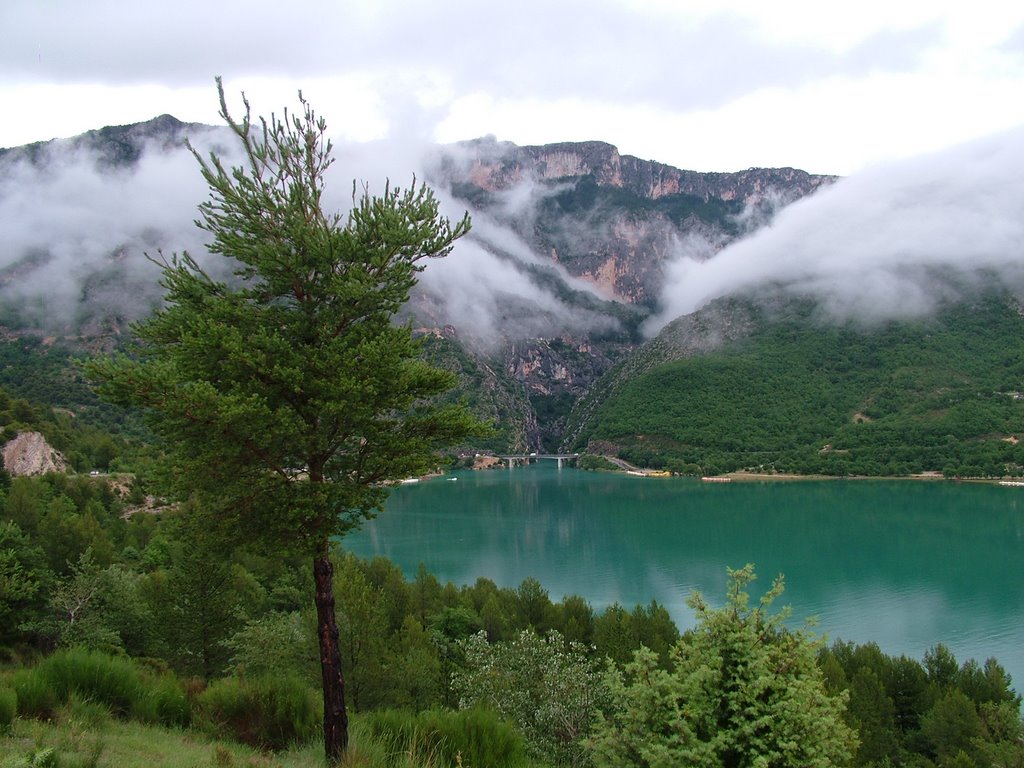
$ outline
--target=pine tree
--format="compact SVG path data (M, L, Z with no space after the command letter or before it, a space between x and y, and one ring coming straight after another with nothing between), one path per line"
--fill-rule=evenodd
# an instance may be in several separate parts
M770 614L767 609L784 588L779 579L754 608L745 589L754 576L752 565L730 573L727 605L714 610L697 594L688 602L697 614L698 626L682 637L672 653L672 670L660 669L656 653L641 647L622 674L613 668L608 676L613 702L597 726L592 745L597 766L705 766L709 768L798 768L848 765L856 745L856 736L843 720L844 696L829 696L815 659L819 644L803 632L794 632L783 626L788 611Z
M339 759L347 744L347 718L334 607L330 543L381 508L388 481L419 473L432 466L438 446L463 439L476 425L462 407L432 405L430 398L452 387L453 376L423 362L410 327L394 323L394 316L407 300L425 258L445 256L469 227L468 216L454 224L442 216L432 191L414 181L407 191L386 184L382 196L353 195L353 209L345 216L323 210L325 175L333 160L324 122L300 96L301 112L252 122L248 100L241 121L231 117L218 79L221 115L242 147L244 165L228 169L215 153L206 158L193 150L210 191L195 223L211 237L207 250L234 274L230 279L217 279L189 254L155 258L162 270L166 306L134 328L140 343L133 353L96 360L88 368L104 397L123 404L144 407L154 430L173 451L182 493L195 494L210 512L208 525L226 538L305 553L313 558L324 698L325 750L330 761Z

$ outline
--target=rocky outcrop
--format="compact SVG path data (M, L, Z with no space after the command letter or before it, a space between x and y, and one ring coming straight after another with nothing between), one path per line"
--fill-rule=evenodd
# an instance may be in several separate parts
M458 145L464 168L457 174L479 188L492 192L505 190L527 180L542 182L560 181L592 175L600 186L621 189L651 200L673 195L690 195L706 200L737 201L745 205L758 203L769 197L781 194L791 199L802 197L835 180L836 176L814 175L792 168L751 168L736 172L701 172L678 169L672 166L619 153L615 146L601 141L556 143L536 146L524 146L482 139ZM455 168L451 160L448 169Z
M523 385L532 407L538 418L539 447L543 450L554 450L560 443L570 408L614 362L610 355L622 354L626 345L596 345L585 339L566 336L550 339L533 339L511 343L504 351L505 370L508 376Z
M7 442L3 448L3 456L4 468L9 474L19 476L25 475L34 476L54 472L64 472L67 468L67 463L63 456L48 444L43 435L37 432L23 432Z
M599 141L523 146L483 139L446 148L431 181L449 185L451 192L519 234L538 253L550 257L575 277L593 284L606 299L649 309L656 307L664 281L666 264L680 257L708 259L735 238L769 221L774 211L833 182L836 177L809 174L793 168L753 168L728 174L689 171L619 153L613 145Z

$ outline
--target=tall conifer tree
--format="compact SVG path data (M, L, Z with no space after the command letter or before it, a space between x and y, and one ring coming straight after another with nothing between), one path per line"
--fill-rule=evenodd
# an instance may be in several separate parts
M219 78L220 113L244 151L242 166L227 169L218 155L202 156L193 149L210 192L195 223L210 235L208 251L225 259L234 278L217 280L187 253L158 261L162 269L166 306L134 328L140 343L132 353L95 360L88 368L102 394L113 401L144 408L155 431L173 451L183 492L198 496L210 514L210 528L235 539L305 553L313 558L324 699L325 750L329 761L338 761L347 744L347 723L332 583L330 544L379 509L386 495L385 482L425 471L440 445L459 441L475 429L475 422L462 407L431 405L430 398L452 387L454 377L423 362L410 327L394 323L394 315L406 302L425 258L445 256L470 226L468 216L454 224L440 214L435 195L414 179L409 190L386 185L381 196L354 195L352 212L344 215L323 210L324 177L333 160L325 123L300 96L301 112L252 122L248 100L240 122L230 115Z

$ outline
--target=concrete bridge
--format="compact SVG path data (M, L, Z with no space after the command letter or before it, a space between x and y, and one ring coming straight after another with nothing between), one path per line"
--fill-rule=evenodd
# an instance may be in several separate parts
M562 468L564 462L577 460L580 454L576 453L572 454L549 454L532 453L528 454L499 456L499 458L507 463L508 468L512 468L516 463L525 464L531 463L537 460L553 460L557 461L558 470Z

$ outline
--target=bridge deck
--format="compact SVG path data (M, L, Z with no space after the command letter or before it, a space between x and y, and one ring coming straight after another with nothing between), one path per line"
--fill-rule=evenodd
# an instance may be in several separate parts
M572 454L542 454L535 453L531 454L503 455L496 457L503 460L552 459L560 459L564 460L569 459L578 458L580 454L576 453Z

